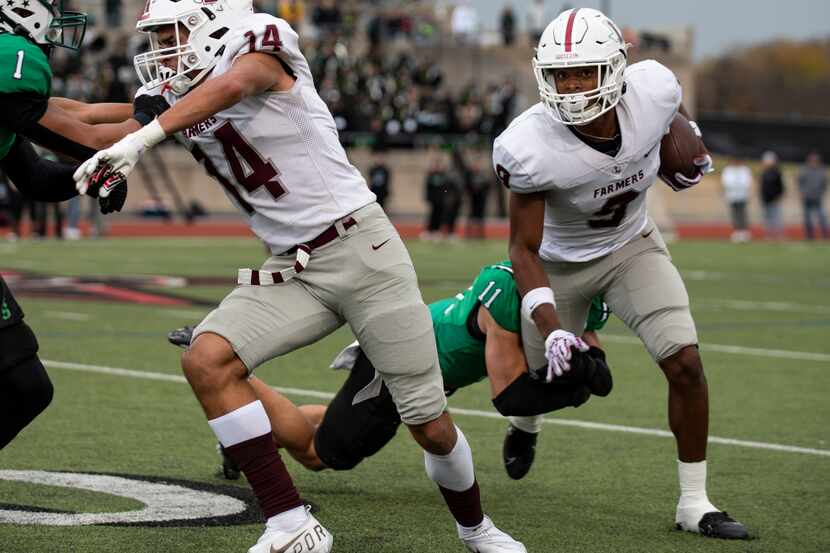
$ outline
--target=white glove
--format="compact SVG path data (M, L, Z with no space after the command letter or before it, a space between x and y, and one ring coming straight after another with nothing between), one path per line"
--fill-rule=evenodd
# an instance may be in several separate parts
M679 172L675 173L675 180L678 186L676 186L672 183L669 183L671 187L677 191L678 190L689 188L699 183L702 179L703 175L713 172L713 160L709 154L704 154L706 155L696 158L693 162L698 170L697 174L693 177L689 178Z
M551 382L555 376L562 376L565 372L570 370L570 362L572 355L571 347L576 348L578 351L585 352L589 350L589 346L583 340L572 333L561 329L559 329L550 333L545 341L545 356L548 361L548 366L544 381L547 383Z
M96 173L99 166L109 165L111 173L119 172L126 179L133 169L146 149L151 148L165 139L166 135L157 119L136 132L129 134L110 147L97 153L78 167L73 176L79 194L85 194L90 185L91 179ZM105 198L112 190L102 186L99 191L99 197Z

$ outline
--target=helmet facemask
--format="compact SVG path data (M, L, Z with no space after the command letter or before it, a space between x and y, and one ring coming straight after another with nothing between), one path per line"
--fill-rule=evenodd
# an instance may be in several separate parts
M0 27L13 33L21 35L42 46L57 46L75 50L81 46L85 32L87 21L86 13L67 11L63 10L63 0L29 0L28 2L18 1L12 1L11 5L7 2L0 4Z
M626 56L622 50L604 59L592 61L541 63L534 57L533 67L542 100L554 119L567 125L584 125L596 119L616 106L622 94L624 83L624 73L626 66ZM557 68L595 67L598 78L597 86L593 89L574 93L560 93L557 89L554 74Z
M176 95L183 95L205 78L213 68L224 50L224 42L228 38L229 26L222 25L218 13L206 7L198 7L170 17L148 17L139 21L137 25L138 30L148 35L150 45L149 50L134 57L134 66L141 82L146 88L151 89L167 85ZM221 7L225 2L217 2Z

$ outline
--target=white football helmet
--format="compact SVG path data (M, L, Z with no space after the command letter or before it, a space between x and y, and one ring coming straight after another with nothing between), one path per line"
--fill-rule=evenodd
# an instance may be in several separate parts
M565 10L549 24L542 34L533 61L533 67L542 101L555 119L567 125L582 125L592 121L616 106L623 92L624 76L627 60L627 46L618 27L599 10L585 8ZM558 93L553 73L557 69L575 67L592 66L597 68L598 79L597 88L574 94Z
M0 4L0 29L23 36L41 46L58 46L76 50L80 47L84 37L87 21L87 17L85 13L63 10L63 0L6 0Z
M148 89L166 85L177 95L183 95L207 76L224 51L232 27L242 16L253 13L252 0L148 0L136 26L137 30L149 34L150 50L134 56L134 66L141 82ZM163 26L174 30L175 45L163 47L159 44L158 32Z

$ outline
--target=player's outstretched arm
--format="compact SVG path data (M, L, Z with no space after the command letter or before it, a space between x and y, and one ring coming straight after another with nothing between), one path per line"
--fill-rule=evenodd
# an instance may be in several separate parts
M527 363L522 348L521 338L518 333L509 331L499 325L487 309L482 306L478 312L477 318L478 326L485 335L485 360L487 373L491 389L491 397L495 398L512 382L522 374L527 372Z
M54 105L62 109L74 117L81 122L92 125L110 123L122 123L133 118L133 105L130 103L88 103L60 97L52 97L48 100L50 106Z
M322 419L322 415L325 411L325 406L315 406L322 409L307 409L309 415L313 416L317 420L310 420L303 408L296 406L290 400L256 377L251 377L249 381L254 389L257 397L262 403L271 422L274 438L279 447L285 448L292 457L310 470L321 470L326 467L318 457L314 448L314 436L316 429Z
M205 120L211 116L238 103L245 98L271 90L286 90L293 85L294 79L288 75L283 67L273 55L255 52L243 55L234 63L230 70L218 77L206 81L190 92L159 118L159 122L166 135L173 134Z

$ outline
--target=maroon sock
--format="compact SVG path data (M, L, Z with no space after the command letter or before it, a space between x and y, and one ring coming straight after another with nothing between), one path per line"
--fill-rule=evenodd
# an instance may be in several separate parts
M298 493L273 441L272 434L268 433L258 437L224 448L226 453L240 468L245 475L258 501L260 508L266 519L299 506L304 505Z
M447 489L439 485L439 488L452 515L460 525L470 528L476 526L482 522L484 517L481 505L479 487L476 480L469 489L459 492Z

